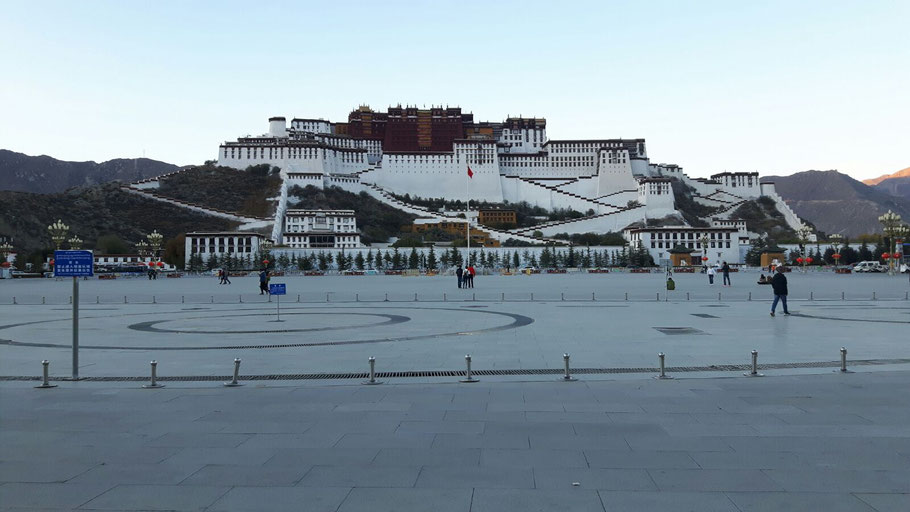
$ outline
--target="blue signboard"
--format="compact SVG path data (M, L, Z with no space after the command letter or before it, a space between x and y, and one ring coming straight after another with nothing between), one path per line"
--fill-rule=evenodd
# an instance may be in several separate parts
M57 250L54 254L54 273L55 277L88 277L93 276L93 252L86 250Z
M286 284L283 283L279 284L269 284L269 291L270 295L286 295Z

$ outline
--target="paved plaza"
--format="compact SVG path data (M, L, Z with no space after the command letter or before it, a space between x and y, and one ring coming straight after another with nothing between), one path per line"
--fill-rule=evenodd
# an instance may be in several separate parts
M808 511L901 511L910 509L910 353L906 340L910 311L907 276L790 273L791 316L769 317L770 289L755 284L758 273L733 273L734 287L708 286L704 275L676 275L677 289L667 297L662 274L479 276L474 290L457 290L453 277L287 277L288 292L276 323L277 300L257 295L255 278L237 278L222 287L215 278L82 280L80 382L70 381L70 280L0 281L0 510L539 511L575 510ZM35 389L42 359L50 360L54 389ZM240 388L223 387L235 357L242 359ZM154 358L165 388L142 389ZM382 385L363 385L369 356L374 356ZM758 350L762 378L744 377L752 349ZM562 382L563 353L569 353L578 381ZM671 380L656 380L657 352L665 353ZM480 382L461 383L467 353ZM850 374L838 371L841 346L848 346Z

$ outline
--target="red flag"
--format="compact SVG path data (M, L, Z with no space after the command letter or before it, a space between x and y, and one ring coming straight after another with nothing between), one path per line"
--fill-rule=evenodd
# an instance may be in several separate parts
M474 174L470 167L468 167L467 173L469 178L472 178Z

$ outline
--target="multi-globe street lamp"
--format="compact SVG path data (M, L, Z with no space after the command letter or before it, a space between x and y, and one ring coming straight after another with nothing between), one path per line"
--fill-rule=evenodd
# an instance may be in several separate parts
M59 219L55 222L47 227L51 238L55 245L56 250L59 250L66 239L66 236L69 230L69 226L66 225Z
M797 230L798 239L801 247L802 257L797 261L802 263L804 273L806 270L806 265L810 259L808 255L808 244L812 230L809 226L802 224Z
M885 244L885 251L881 256L888 261L889 265L888 275L894 275L894 258L890 258L891 255L887 252L889 248L891 240L895 237L897 232L901 226L901 216L889 210L886 213L878 217L879 222L883 225L883 235L889 239Z
M80 237L74 235L73 237L68 240L68 244L69 244L71 250L80 250L83 242L83 240L79 238Z
M12 265L7 260L8 256L14 251L12 245L7 242L2 243L4 244L0 244L0 257L4 261L0 265L4 268L8 268Z
M702 259L703 265L707 265L708 258L707 251L707 247L709 242L709 238L707 234L704 234L699 240L702 246L703 251L703 255L701 259Z
M843 245L843 236L839 234L831 234L829 238L831 245L834 251L833 257L835 264L835 271L837 270L838 264L841 257L840 250L841 245Z

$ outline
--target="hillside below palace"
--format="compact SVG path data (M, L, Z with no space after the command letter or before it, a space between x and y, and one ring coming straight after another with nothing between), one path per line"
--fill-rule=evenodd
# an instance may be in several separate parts
M525 202L548 209L572 209L586 214L580 219L545 223L538 226L491 233L494 238L533 241L531 233L538 231L546 237L556 233L619 232L634 223L659 218L676 217L679 225L687 225L675 205L672 181L678 181L690 187L695 202L718 208L710 220L725 220L742 202L762 196L771 197L794 229L801 223L776 192L772 183L759 183L758 172L724 172L708 179L688 177L678 165L651 162L644 138L618 139L550 140L545 118L510 117L501 122L474 121L474 115L452 107L423 108L395 106L382 113L363 105L350 113L346 122L331 122L323 119L270 117L268 134L248 136L219 145L217 164L240 169L264 163L279 167L284 181L273 236L281 244L289 191L294 185L335 186L357 193L363 191L391 205L422 217L437 218L444 215L395 200L391 195L505 203Z

